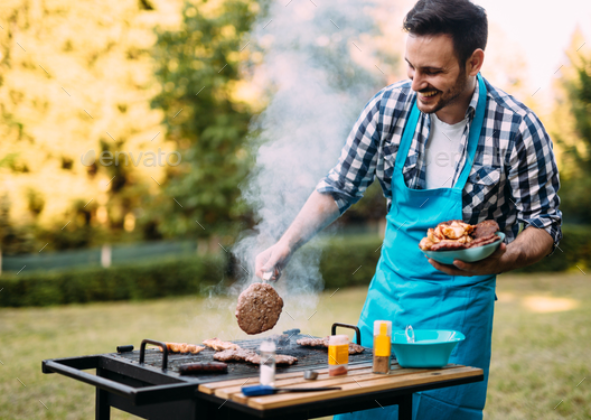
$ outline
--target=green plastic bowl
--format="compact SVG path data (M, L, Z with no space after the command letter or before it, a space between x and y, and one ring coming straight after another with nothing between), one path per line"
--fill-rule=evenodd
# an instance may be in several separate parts
M443 264L452 265L455 259L465 262L474 262L482 260L488 257L496 251L505 238L505 234L501 232L495 233L501 238L497 241L483 246L459 250L449 251L423 251L423 253L432 259Z
M464 335L458 331L446 330L414 329L415 342L409 342L404 330L394 331L392 337L392 349L400 366L406 368L439 368L447 365L451 353L457 344L465 339Z

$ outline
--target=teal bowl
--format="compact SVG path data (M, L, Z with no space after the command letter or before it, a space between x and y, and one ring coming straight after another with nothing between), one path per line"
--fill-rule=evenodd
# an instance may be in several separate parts
M488 257L496 251L505 238L505 234L501 232L496 233L500 238L498 241L479 247L450 251L423 251L423 253L432 259L443 264L452 265L455 259L465 262L474 262L482 260Z
M415 342L408 342L404 329L393 332L392 339L392 349L400 366L406 368L439 368L448 364L449 358L451 353L457 344L466 338L461 332L450 330L442 330L419 329L414 330Z

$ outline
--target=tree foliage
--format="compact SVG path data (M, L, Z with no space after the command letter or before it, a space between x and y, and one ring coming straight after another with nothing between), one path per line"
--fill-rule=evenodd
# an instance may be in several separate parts
M252 159L245 144L253 108L239 94L242 66L252 58L252 46L245 46L244 36L249 30L258 11L258 4L250 1L230 0L213 4L203 1L193 4L186 3L183 12L183 22L179 30L158 30L153 55L156 62L156 75L163 89L152 101L153 107L162 109L166 116L163 122L169 139L173 139L182 155L182 164L169 169L163 195L158 198L151 216L165 235L208 235L214 232L233 233L246 210L239 203L239 186L251 167Z
M142 214L141 201L147 194L159 194L158 186L150 177L160 181L165 174L161 167L103 166L97 162L86 167L79 157L92 149L98 153L104 150L137 154L159 148L175 150L162 135L151 141L160 128L161 111L150 109L149 100L156 93L149 50L156 40L153 30L157 22L171 23L179 12L173 7L152 7L150 1L126 0L108 0L99 3L58 0L46 1L10 0L2 3L0 10L0 107L0 195L10 203L10 210L2 213L5 240L2 244L5 252L23 252L25 248L17 243L32 243L28 238L34 235L36 252L47 243L46 250L95 245L104 240L114 241L126 234L125 221L131 231L134 219ZM133 235L142 236L137 226ZM21 240L8 240L21 235Z
M560 121L556 133L553 133L562 150L562 168L561 175L562 187L560 195L562 200L561 208L567 221L587 224L591 223L591 215L588 211L591 207L591 197L589 193L591 186L591 55L573 47L582 43L581 38L575 34L573 45L568 53L571 63L570 68L561 84L563 96L558 98L557 106L563 110L558 109Z

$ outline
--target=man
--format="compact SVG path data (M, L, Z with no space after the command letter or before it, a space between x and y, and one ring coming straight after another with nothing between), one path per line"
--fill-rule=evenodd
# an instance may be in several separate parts
M479 73L484 61L488 27L485 10L467 0L419 0L405 18L403 27L408 33L405 54L410 79L384 88L369 101L348 138L337 164L319 184L280 241L256 257L256 274L262 277L264 272L273 271L273 279L277 279L293 253L313 235L333 221L361 197L369 184L377 177L388 201L387 227L380 259L359 321L364 343L371 343L373 320L391 319L395 328L441 328L461 331L467 338L454 349L449 362L480 367L485 371L485 382L441 389L415 395L412 415L417 419L481 419L486 397L495 293L496 275L532 264L550 254L560 239L559 180L551 140L533 112L514 98L489 84ZM488 219L495 220L506 235L506 241L490 258L474 263L456 261L450 267L425 258L417 245L429 228L451 219L460 219L472 225ZM398 411L396 406L345 415L341 418L396 419ZM445 159L443 152L458 155L458 159Z

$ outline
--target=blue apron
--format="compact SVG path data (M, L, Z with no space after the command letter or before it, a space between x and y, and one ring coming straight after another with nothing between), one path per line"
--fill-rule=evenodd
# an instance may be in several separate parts
M453 188L413 189L407 187L402 172L420 114L415 102L404 130L393 173L393 201L387 218L387 228L380 258L375 275L370 284L366 301L358 323L364 345L373 345L373 320L391 320L393 329L400 330L411 324L415 329L449 329L461 331L467 338L452 351L450 363L483 368L485 378L482 382L439 389L415 394L413 401L413 420L480 420L485 403L490 359L496 276L479 276L471 277L451 276L437 270L430 265L418 246L428 229L444 221L462 218L462 191L469 175L480 135L486 106L486 87L478 74L479 96L475 117L470 125L466 164ZM391 406L336 416L334 420L389 419L398 419L398 406Z

